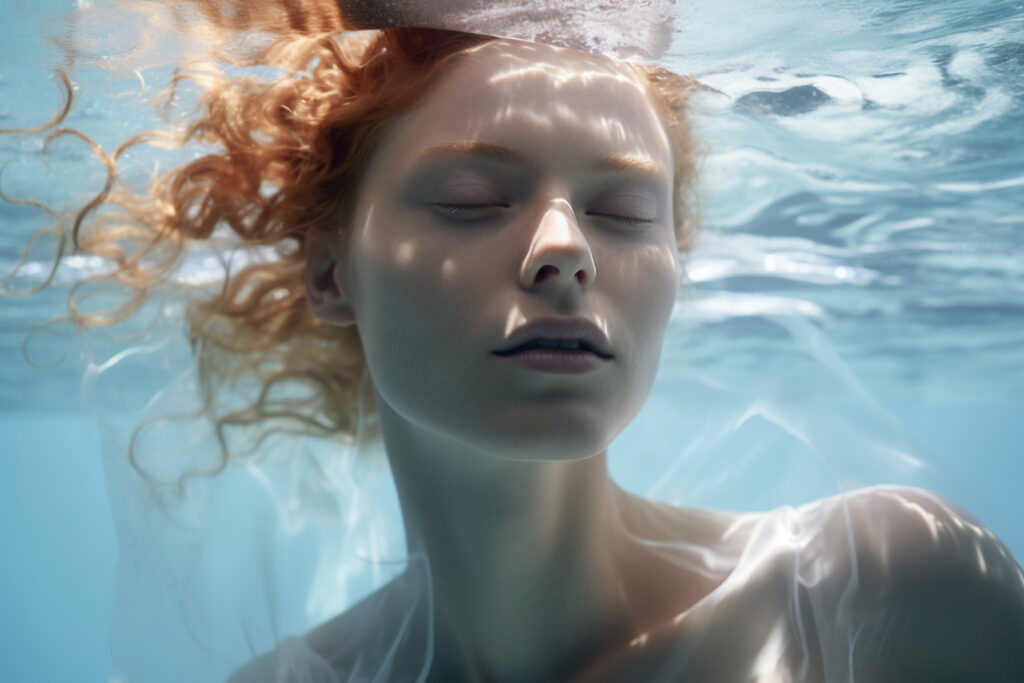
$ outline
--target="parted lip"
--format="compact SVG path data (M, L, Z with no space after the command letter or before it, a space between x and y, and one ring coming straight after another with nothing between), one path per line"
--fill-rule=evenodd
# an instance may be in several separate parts
M503 343L502 348L494 352L499 355L507 355L515 351L521 346L530 342L541 339L554 340L579 340L582 347L604 358L613 357L606 334L594 323L584 318L542 318L523 325L513 331Z

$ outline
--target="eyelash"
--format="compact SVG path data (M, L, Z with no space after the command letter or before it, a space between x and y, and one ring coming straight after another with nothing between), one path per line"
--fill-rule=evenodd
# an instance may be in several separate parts
M460 212L480 210L495 208L509 208L509 205L496 203L485 204L434 203L430 205L440 214L445 217L456 218L465 216L460 216ZM631 225L650 225L653 221L636 217L607 213L592 212L585 215L596 217L606 218L619 221Z
M441 215L453 217L457 216L459 212L489 209L494 208L508 208L507 204L494 203L484 204L437 203L434 203L430 205L437 210Z
M592 216L608 218L620 221L632 225L648 225L654 222L651 220L616 214L600 213L590 213L586 215Z

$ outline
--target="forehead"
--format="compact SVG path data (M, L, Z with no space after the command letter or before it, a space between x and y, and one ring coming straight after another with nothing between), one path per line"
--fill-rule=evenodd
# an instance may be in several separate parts
M439 143L480 141L508 146L526 153L541 151L550 161L556 159L565 164L585 163L588 158L619 154L646 158L671 170L669 142L650 98L648 86L624 65L599 56L551 46L499 39L467 52L448 66L421 102L398 121L385 147L400 157L414 158L416 153Z

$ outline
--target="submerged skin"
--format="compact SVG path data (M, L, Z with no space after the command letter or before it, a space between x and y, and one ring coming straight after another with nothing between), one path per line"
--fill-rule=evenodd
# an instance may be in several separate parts
M542 680L563 671L593 642L612 644L626 635L623 626L638 621L638 597L624 596L620 585L630 557L614 519L605 448L636 415L651 389L680 276L672 210L672 159L668 139L643 84L620 64L585 53L516 41L499 41L472 51L449 69L416 109L399 119L374 156L362 184L350 242L329 241L310 256L313 287L324 281L315 274L330 271L333 280L313 296L315 312L330 323L357 325L373 380L384 439L413 549L425 548L431 562L440 642L456 651L467 672ZM587 318L605 331L614 357L602 370L584 375L557 375L516 368L495 354L515 327L546 317ZM518 162L464 151L471 143L514 149Z
M671 152L662 126L643 84L623 66L594 55L529 43L499 40L476 49L450 66L424 100L393 125L363 178L350 241L327 235L309 242L309 297L315 314L331 324L358 326L412 552L425 552L430 562L435 612L432 681L822 680L850 667L863 680L959 680L1024 678L1022 659L1011 646L1024 641L1024 584L1019 565L993 537L975 534L976 523L931 494L910 489L877 489L808 506L790 516L738 515L672 507L628 495L608 478L606 447L637 414L652 385L681 272L672 222ZM516 368L494 354L512 328L542 317L586 317L604 329L615 357L604 368L588 375L554 375ZM405 615L397 587L389 586L305 637L342 682L375 625ZM246 667L232 681L266 680L273 656ZM516 151L517 160L493 154L497 146ZM674 544L663 552L637 538ZM846 655L854 636L863 646ZM844 595L856 576L856 594ZM789 522L806 532L794 537Z

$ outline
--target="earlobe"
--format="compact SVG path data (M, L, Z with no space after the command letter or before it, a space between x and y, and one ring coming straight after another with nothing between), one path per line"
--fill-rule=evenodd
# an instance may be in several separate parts
M344 274L341 260L335 252L336 250L329 240L330 236L319 230L312 230L307 237L305 250L306 260L306 277L307 299L313 315L324 322L339 326L353 325L355 321L354 312L343 286Z

